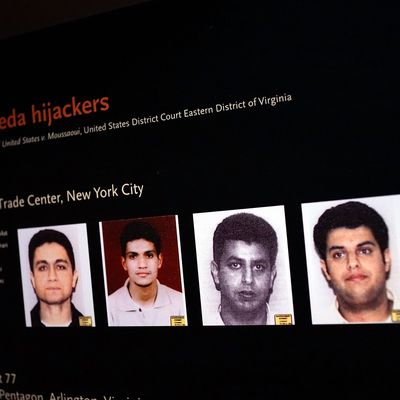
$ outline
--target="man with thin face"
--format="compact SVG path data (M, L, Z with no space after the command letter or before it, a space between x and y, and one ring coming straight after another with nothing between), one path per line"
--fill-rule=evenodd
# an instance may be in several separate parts
M213 259L211 263L211 272L216 289L220 291L221 296L219 312L216 316L215 325L260 325L273 324L268 305L269 299L272 292L276 273L276 259L278 246L276 233L269 223L262 218L249 213L238 213L225 218L216 228L213 239Z
M135 221L125 226L120 236L121 254L121 264L128 276L123 286L108 296L109 314L109 325L114 326L163 326L174 325L175 320L185 320L184 302L182 293L158 282L158 273L163 264L163 255L161 251L161 238L153 226L145 222Z
M316 250L319 254L321 270L336 296L336 304L332 311L335 316L331 323L370 323L391 322L391 311L399 306L393 294L388 290L386 286L391 267L391 254L389 248L389 238L387 225L383 219L374 209L363 203L354 201L350 201L326 210L320 217L314 228L314 241Z
M71 300L78 278L78 273L75 268L75 260L72 246L68 238L61 232L51 229L45 229L36 233L31 239L29 243L29 258L31 271L30 276L31 283L38 299L38 302L31 311L31 321L33 327L40 327L63 326L67 327L80 326L79 319L82 315L75 307Z

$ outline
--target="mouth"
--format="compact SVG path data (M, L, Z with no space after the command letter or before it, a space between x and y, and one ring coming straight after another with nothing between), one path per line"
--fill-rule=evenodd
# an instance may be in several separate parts
M141 278L144 278L148 276L149 275L151 274L147 273L137 273L136 275Z
M249 290L243 290L239 292L239 296L244 300L251 300L255 297L255 293L253 291Z
M346 281L353 282L360 282L365 280L366 278L367 280L367 276L363 274L354 274L346 278Z

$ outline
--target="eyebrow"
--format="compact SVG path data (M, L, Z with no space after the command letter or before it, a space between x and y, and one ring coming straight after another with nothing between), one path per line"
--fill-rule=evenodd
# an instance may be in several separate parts
M371 241L366 241L359 243L355 246L357 247L361 247L367 245L371 245L376 247L376 243ZM345 246L333 245L335 246L331 246L328 250L328 252L335 250L340 250L345 248Z
M152 253L156 254L156 250L147 250L142 253L143 254L154 254ZM127 254L125 255L139 255L140 253L133 251L129 251L125 253Z
M231 256L226 259L226 262L238 260L239 261L244 261L244 259L240 257L235 256ZM251 261L254 262L264 262L268 263L269 261L268 257L264 257L266 258L259 258Z
M55 263L68 263L66 264L70 263L69 260L65 259L57 259L56 258ZM49 264L50 263L46 260L39 260L35 262L35 265L43 263L45 264Z

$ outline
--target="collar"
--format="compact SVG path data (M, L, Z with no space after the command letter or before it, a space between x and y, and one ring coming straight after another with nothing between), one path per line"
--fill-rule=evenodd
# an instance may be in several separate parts
M46 325L41 321L40 316L40 305L38 301L31 311L31 326L34 327L46 327ZM71 303L71 308L72 318L71 322L67 325L65 326L71 327L80 326L79 323L79 317L83 315L78 311L72 302Z
M126 311L138 311L142 309L131 297L129 291L129 279L128 277L122 288L121 297L122 304L121 310ZM154 303L151 309L161 308L165 306L170 303L170 301L165 289L165 286L163 285L157 280L157 295Z
M392 302L392 306L391 311L395 311L394 310L399 308L400 306L393 293L390 289L386 289L387 298ZM339 304L336 296L335 299L335 309L337 313L337 315L341 323L346 323L348 324L352 322L347 321L342 315L339 310ZM391 313L389 313L389 315L385 320L374 322L354 322L357 323L361 323L359 324L366 323L389 323L393 322Z

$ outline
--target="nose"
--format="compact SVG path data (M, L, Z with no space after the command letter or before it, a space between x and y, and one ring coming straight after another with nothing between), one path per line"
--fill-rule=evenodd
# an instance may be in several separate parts
M146 268L147 265L145 257L139 257L138 260L138 267L139 269L143 269Z
M251 284L253 280L253 271L250 265L247 265L243 270L242 277L242 281L247 284Z
M358 268L358 260L357 256L355 252L349 252L348 257L347 263L348 263L347 267L350 271L351 270Z
M50 266L48 272L48 280L51 281L55 281L57 278L57 274L55 266Z

